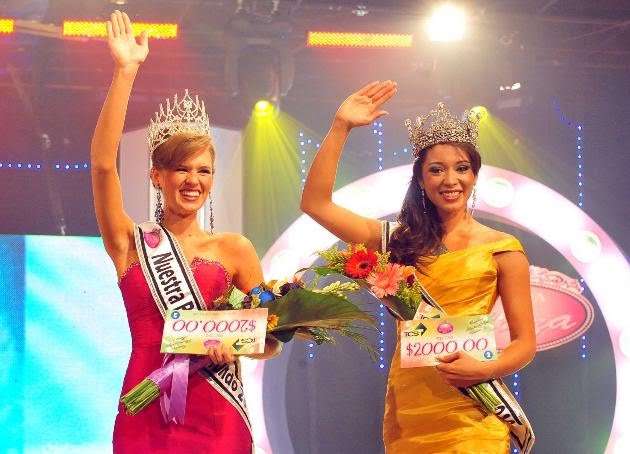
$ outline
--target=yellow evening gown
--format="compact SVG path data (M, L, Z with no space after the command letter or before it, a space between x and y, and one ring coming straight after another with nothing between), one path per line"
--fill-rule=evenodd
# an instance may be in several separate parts
M433 367L400 369L400 343L397 342L388 380L384 421L384 441L387 454L412 453L509 453L509 430L506 424L494 415L485 416L470 398L466 397L457 389L443 382ZM523 251L519 241L512 237L498 241L442 254L426 267L425 274L418 273L419 279L429 293L442 307L449 316L489 314L497 298L497 270L494 254L510 251Z

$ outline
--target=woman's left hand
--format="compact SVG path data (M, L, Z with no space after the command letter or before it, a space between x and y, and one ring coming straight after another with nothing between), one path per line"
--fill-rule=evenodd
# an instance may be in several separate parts
M492 379L492 366L491 362L481 362L462 352L457 352L446 355L437 358L440 363L436 367L439 374L446 383L455 387L467 387Z

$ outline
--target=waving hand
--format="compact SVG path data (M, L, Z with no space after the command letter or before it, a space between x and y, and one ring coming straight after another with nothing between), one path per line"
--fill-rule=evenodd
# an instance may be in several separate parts
M371 83L349 96L341 105L336 113L335 120L343 122L349 128L366 125L378 118L384 115L388 115L387 111L381 109L381 106L395 94L397 85L391 81L380 82L376 81Z
M302 196L301 209L329 231L346 242L362 243L373 249L380 249L381 224L379 220L364 217L332 202L332 194L338 165L344 144L352 128L369 124L378 118L389 113L381 108L384 103L394 96L397 90L397 83L388 80L384 82L372 82L351 95L339 106L330 129L311 165Z
M108 43L113 59L119 67L139 66L146 59L149 49L147 31L142 31L139 44L134 36L131 22L127 14L116 10L111 16L111 20L107 22Z

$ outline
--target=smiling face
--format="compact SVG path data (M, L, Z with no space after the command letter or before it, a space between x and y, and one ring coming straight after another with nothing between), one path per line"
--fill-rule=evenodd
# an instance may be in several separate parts
M446 144L437 144L425 151L426 155L422 167L422 176L419 182L420 186L425 190L425 195L435 206L439 215L443 218L461 211L466 211L467 201L471 194L477 179L475 166L468 151L456 144L444 143Z
M151 177L154 187L161 189L163 194L165 215L174 214L180 217L195 215L197 210L203 206L212 188L214 172L214 149L209 136L192 133L179 133L169 139L153 151L152 158L153 167L151 171Z
M212 188L214 173L214 163L210 151L204 150L191 156L172 169L152 169L152 180L155 186L161 188L163 194L165 215L172 214L182 217L193 215L203 206Z

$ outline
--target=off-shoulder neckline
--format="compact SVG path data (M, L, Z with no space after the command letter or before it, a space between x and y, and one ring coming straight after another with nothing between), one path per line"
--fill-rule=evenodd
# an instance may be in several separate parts
M474 249L488 247L499 243L506 242L515 242L520 244L519 240L514 237L510 236L502 239L486 243L471 246L464 248L454 250L450 250L439 255L439 257L458 253L460 252L474 250Z

